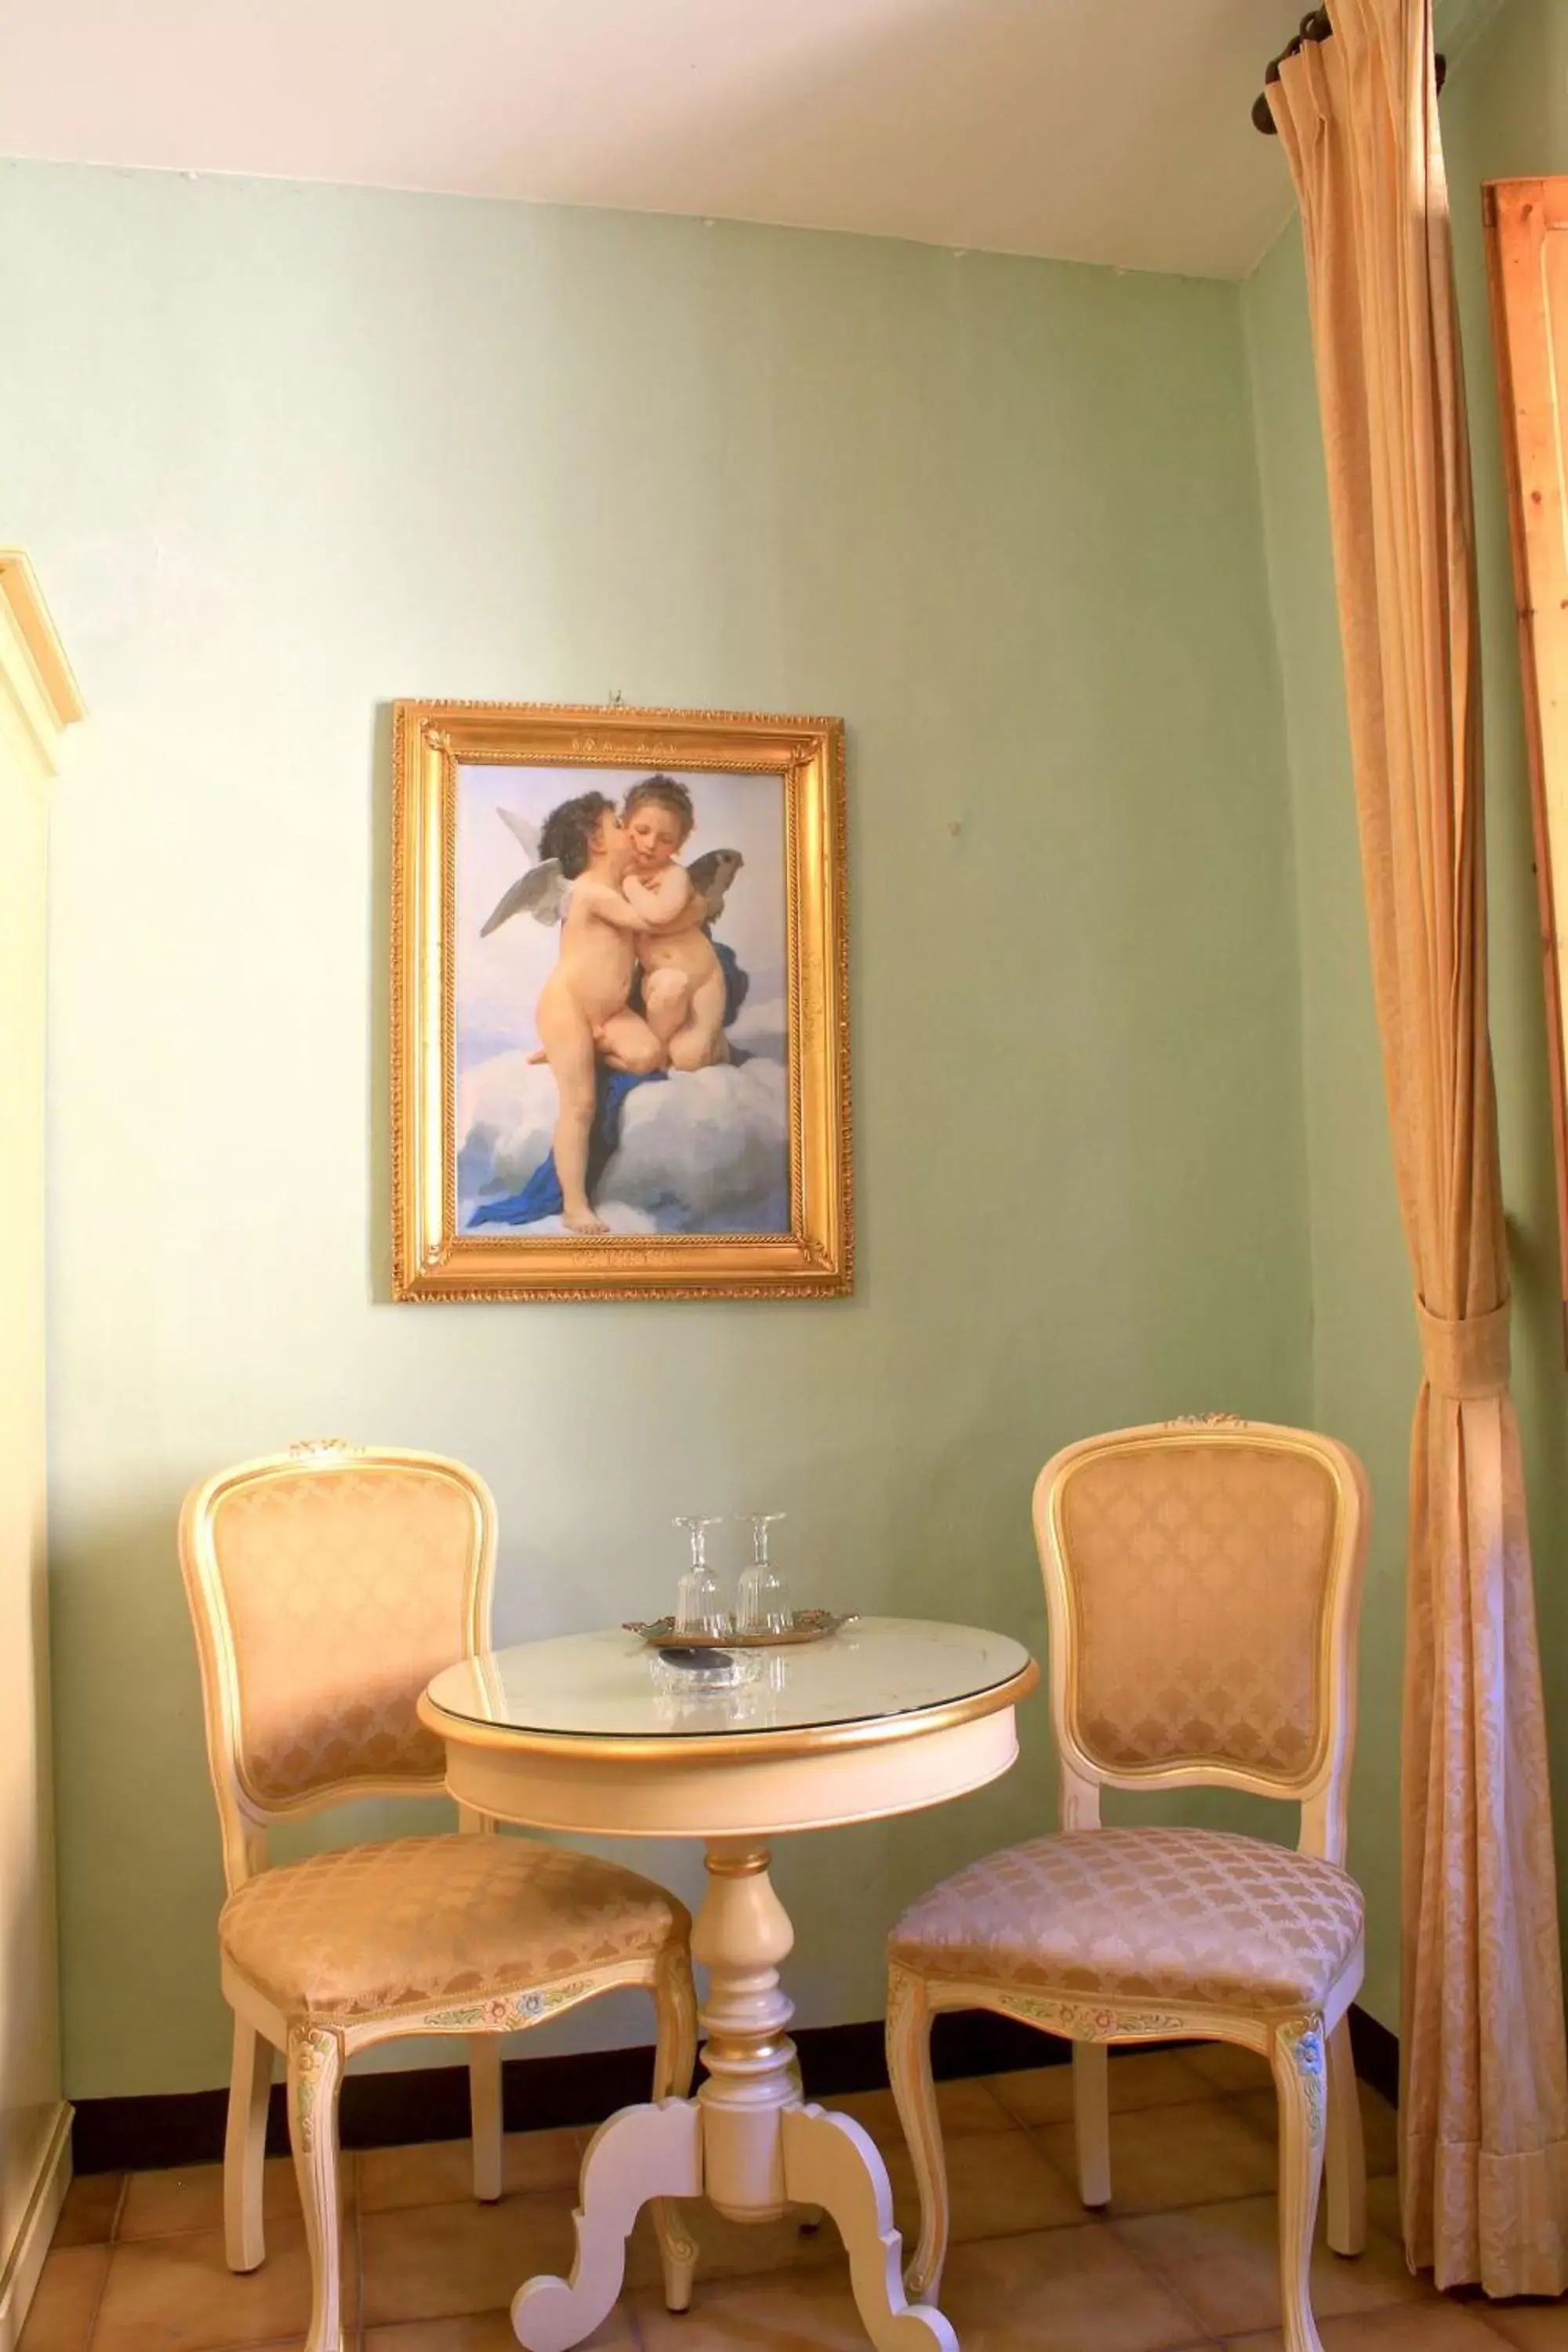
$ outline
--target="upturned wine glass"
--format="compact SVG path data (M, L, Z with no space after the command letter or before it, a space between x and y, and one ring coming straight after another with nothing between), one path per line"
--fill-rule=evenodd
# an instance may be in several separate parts
M721 1604L717 1578L706 1557L707 1528L721 1523L720 1517L678 1516L673 1523L688 1531L691 1547L691 1563L679 1581L674 1628L676 1634L722 1636L731 1631L730 1618Z
M743 1633L777 1634L790 1631L793 1622L786 1585L769 1559L769 1528L787 1516L783 1512L749 1514L752 1533L752 1560L740 1579L737 1601L737 1629Z

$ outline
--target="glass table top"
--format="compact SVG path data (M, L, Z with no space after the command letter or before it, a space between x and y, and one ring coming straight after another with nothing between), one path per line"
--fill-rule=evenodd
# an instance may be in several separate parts
M575 1634L488 1653L445 1669L428 1686L429 1702L449 1716L523 1734L594 1739L708 1738L721 1734L785 1732L886 1720L954 1706L995 1691L999 1706L1023 1696L1035 1678L1028 1651L1008 1637L973 1628L918 1620L867 1616L818 1642L732 1654L756 1661L756 1679L726 1690L689 1686L658 1652L624 1630Z

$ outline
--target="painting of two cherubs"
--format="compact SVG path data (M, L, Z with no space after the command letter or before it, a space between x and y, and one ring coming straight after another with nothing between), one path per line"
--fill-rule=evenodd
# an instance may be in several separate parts
M397 704L395 712L393 930L394 1295L412 1298L844 1296L852 1286L842 727L838 720L560 706Z
M716 775L482 768L459 771L458 898L459 1208L467 1230L500 1225L542 1234L777 1232L788 1228L787 1112L784 1053L784 928L783 806L776 784Z

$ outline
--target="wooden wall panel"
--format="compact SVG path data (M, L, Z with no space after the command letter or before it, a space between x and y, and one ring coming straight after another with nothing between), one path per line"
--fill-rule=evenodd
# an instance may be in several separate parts
M58 2041L47 1633L44 1359L44 1042L47 794L65 727L83 714L26 559L0 549L0 2352L15 2347L69 2173L69 2111L62 2100Z
M1568 918L1568 177L1491 182L1485 192L1489 263L1506 465L1532 798L1556 1152L1561 1280L1564 1297L1564 1346L1568 1351L1568 1077L1563 1058L1568 1013L1563 993L1568 970L1562 933Z

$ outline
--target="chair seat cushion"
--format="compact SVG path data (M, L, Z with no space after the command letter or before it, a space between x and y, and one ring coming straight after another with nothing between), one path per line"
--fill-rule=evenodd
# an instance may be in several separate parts
M958 1872L915 1904L901 1918L889 1943L892 1960L920 1974L1111 2000L1152 1999L1208 2008L1274 2012L1316 2011L1360 1947L1364 1916L1360 1890L1337 1864L1242 1836L1198 1829L1108 1828L1045 1837L993 1854Z
M500 1834L467 1833L359 1845L263 1872L231 1894L219 1917L219 1945L232 1969L286 2017L340 2022L521 1993L577 1972L654 1954L689 1937L685 1908L668 1892L619 1865L548 1844Z

